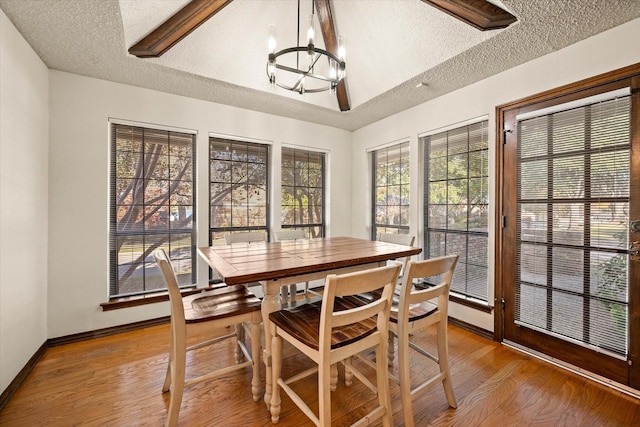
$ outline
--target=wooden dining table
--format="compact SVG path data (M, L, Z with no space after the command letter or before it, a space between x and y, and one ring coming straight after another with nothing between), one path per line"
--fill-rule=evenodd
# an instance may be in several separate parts
M333 237L327 238L266 243L204 247L198 248L198 252L211 268L215 270L228 285L260 282L264 295L262 302L262 312L265 334L269 334L269 313L281 309L280 292L281 287L293 284L323 279L330 274L341 274L380 266L391 260L419 254L421 248L400 245L389 243L349 237ZM272 384L271 371L271 339L266 335L263 357L266 369L265 380L265 404L270 405Z

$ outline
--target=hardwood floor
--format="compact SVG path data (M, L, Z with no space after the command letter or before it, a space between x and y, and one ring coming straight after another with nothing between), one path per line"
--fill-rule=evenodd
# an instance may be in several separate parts
M414 402L416 426L640 426L640 400L634 398L454 326L450 325L450 355L454 388L458 403L458 409L449 409L441 386L437 385ZM168 324L136 331L50 348L0 414L0 426L103 426L161 426L165 420L168 395L160 393L166 367L168 344ZM246 370L186 388L178 424L186 426L272 426L265 403L252 401L250 391L251 372ZM355 379L352 387L345 387L341 368L338 389L332 394L333 426L348 425L375 404L374 396ZM188 359L189 373L196 374L207 364L229 363L232 357L231 342L222 344L213 351L205 349L194 352ZM279 427L310 426L310 422L283 393L282 410ZM290 351L282 369L299 370L308 365L303 356ZM399 390L393 382L391 387L395 426L402 425ZM315 382L312 376L312 383L301 390L304 398L313 401ZM414 338L426 345L434 340L432 334L422 333ZM413 372L416 378L433 368L418 366L417 356Z

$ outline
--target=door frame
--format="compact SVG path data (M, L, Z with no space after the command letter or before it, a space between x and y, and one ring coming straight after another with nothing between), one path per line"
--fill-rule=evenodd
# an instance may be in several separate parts
M504 262L505 249L504 245L505 239L515 240L515 227L505 227L506 221L513 220L504 216L505 208L504 201L513 196L514 186L510 186L505 183L505 166L504 161L506 152L516 147L506 145L507 135L511 130L504 127L513 122L517 110L536 104L541 108L545 108L545 103L554 104L559 97L563 97L565 101L587 97L596 92L601 92L603 86L632 86L632 95L631 120L636 123L640 123L640 74L640 62L629 66L552 89L518 100L497 106L496 110L495 191L495 251L494 266L495 288L494 339L501 342L505 339L505 283L516 278L506 276ZM634 126L630 136L632 143L630 168L640 168L640 126ZM629 361L640 361L640 340L629 342ZM629 370L629 383L635 384L635 388L640 389L640 370L636 367ZM629 301L640 300L640 289L629 287ZM630 318L637 325L640 318L640 312L631 310L629 314ZM629 283L640 282L640 277L631 276ZM630 212L630 218L640 217L640 212ZM638 188L639 182L634 181L632 185Z

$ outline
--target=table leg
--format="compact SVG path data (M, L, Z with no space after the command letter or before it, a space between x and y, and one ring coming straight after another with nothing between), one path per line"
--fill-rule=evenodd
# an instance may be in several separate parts
M261 308L263 319L264 341L263 359L265 366L265 389L264 402L270 410L272 390L272 372L271 345L272 337L269 318L269 314L281 308L280 295L280 286L278 281L268 281L262 282L263 291L264 295Z

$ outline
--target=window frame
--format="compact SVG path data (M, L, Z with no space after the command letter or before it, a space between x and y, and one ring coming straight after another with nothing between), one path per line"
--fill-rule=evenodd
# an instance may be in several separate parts
M410 195L410 189L411 185L410 176L410 144L408 140L402 140L404 141L376 149L371 150L371 207L371 239L375 241L380 233L389 233L408 234L410 231L410 208L411 204ZM390 150L399 150L400 167L406 167L407 175L407 182L398 182L400 194L399 205L391 205L387 204L381 205L377 203L378 188L389 187L389 183L379 185L377 179L377 172L379 164L377 161L377 155L384 151L388 160ZM400 217L402 218L403 207L406 214L406 224L389 224L389 215L385 215L386 223L378 223L376 214L378 206L398 206L400 209ZM403 185L407 187L406 192L406 196L408 203L404 204L402 202ZM406 149L406 165L403 164L404 154ZM389 160L384 164L389 166ZM387 190L385 194L390 194Z
M488 218L490 206L489 193L489 175L488 164L489 154L488 131L488 120L486 116L419 135L420 143L423 149L423 186L424 190L423 207L423 228L424 240L423 251L425 259L437 256L453 253L447 244L448 235L464 238L465 254L460 253L460 260L456 269L450 292L450 298L465 305L486 309L488 307L491 294L489 287L489 241ZM443 181L448 185L449 181L458 180L466 180L466 203L458 206L465 206L466 216L465 230L450 229L448 224L449 206L454 204L449 202L450 198L448 193L444 205L446 212L444 226L439 227L431 226L429 219L430 202L430 174L429 163L431 151L430 141L433 136L447 134L446 150L447 170L447 177L443 180L436 180L432 181ZM482 203L485 213L485 231L469 231L469 213L474 204L470 203L470 180L472 179L485 179L486 189L486 202ZM466 172L465 177L459 177L449 178L449 146L448 135L467 129L466 150L455 154L466 155ZM466 262L469 251L469 237L485 238L485 261L483 266ZM485 281L483 295L469 292L469 285L467 275L469 266L476 268L483 268ZM470 176L471 165L469 159L472 152L484 152L484 174ZM473 126L481 125L484 142L484 147L480 149L470 150L469 130ZM430 243L430 236L432 232L442 233L445 237L443 253L432 254ZM455 280L462 275L458 272L464 267L464 290L453 286L461 284Z
M271 147L269 144L239 140L235 140L224 137L210 135L208 141L208 178L207 182L208 186L208 240L210 246L216 244L216 239L213 238L214 233L229 233L247 231L265 231L269 237L270 231L271 215L270 211L271 185L271 177L270 179L271 165L270 159L271 151ZM265 226L253 226L249 225L243 226L224 226L214 227L212 224L212 190L211 192L213 182L211 174L212 170L212 162L219 159L212 158L212 145L214 142L231 144L233 146L241 146L252 147L256 149L265 150L264 158L265 172L265 178L264 182L265 192ZM217 239L218 244L224 244L224 239ZM240 161L231 160L232 164L235 162L240 163ZM258 163L245 161L246 164ZM231 186L238 183L228 182ZM246 181L241 183L249 185ZM217 183L226 183L221 181Z
M146 297L150 295L166 292L166 287L159 271L156 266L158 281L162 282L162 287L147 288L146 277L150 265L152 269L156 262L150 258L153 250L166 244L152 244L149 249L142 253L143 278L142 289L129 292L122 292L123 283L120 283L117 245L119 239L140 237L144 240L148 237L167 236L170 245L171 236L184 235L190 234L189 257L180 257L173 253L171 246L167 248L175 263L182 264L185 259L190 259L190 278L189 283L180 283L181 288L193 287L197 280L196 246L197 242L196 207L196 132L188 130L130 122L110 120L109 133L110 154L109 167L109 282L109 301L133 297ZM118 208L135 204L118 203L117 196L118 164L119 154L127 150L118 150L118 130L128 128L131 132L140 131L142 162L143 166L145 161L146 145L157 143L150 140L145 141L145 132L154 133L166 133L167 144L171 145L171 136L184 139L190 139L190 165L184 165L180 175L185 172L186 168L190 168L191 180L153 178L152 174L148 169L144 177L133 176L129 177L123 175L122 179L142 180L142 189L146 188L146 181L189 182L191 187L191 203L187 205L181 204L172 205L171 200L175 194L166 196L167 207L176 206L189 206L191 210L190 221L190 227L170 228L171 218L167 219L167 229L144 229L144 221L142 230L125 231L117 229ZM171 164L171 149L167 148L167 165ZM157 205L147 204L143 195L142 207ZM185 209L185 220L189 223L189 217ZM170 167L168 166L167 177L171 175ZM139 170L144 174L144 169ZM170 212L169 216L174 217Z
M281 152L281 199L280 203L281 223L281 228L293 230L300 229L305 230L309 238L314 238L325 237L326 233L326 174L327 154L324 152L292 147L282 147ZM284 219L285 207L282 196L285 192L285 188L292 188L294 193L299 189L320 189L321 193L321 206L320 223L298 221L299 216L294 213L294 224L286 223ZM308 185L296 185L295 178L292 185L285 185L284 180L285 160L285 152L291 151L292 160L294 172L297 169L295 163L299 160L296 160L296 154L300 154L305 155L308 160L311 155L320 156L320 172L321 170L320 187L316 186L312 187ZM314 228L320 229L317 235L312 232ZM311 161L306 161L307 166ZM311 209L310 204L306 208Z

